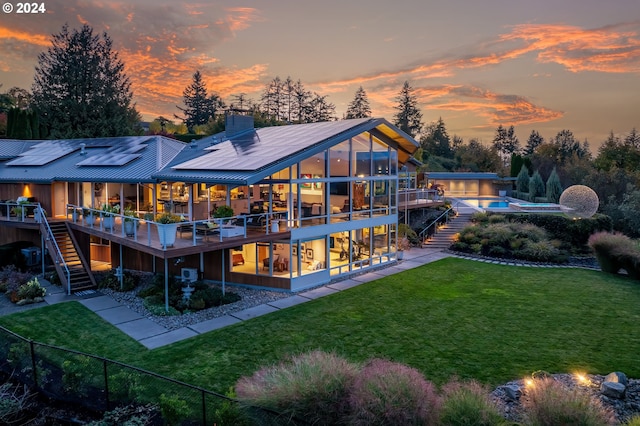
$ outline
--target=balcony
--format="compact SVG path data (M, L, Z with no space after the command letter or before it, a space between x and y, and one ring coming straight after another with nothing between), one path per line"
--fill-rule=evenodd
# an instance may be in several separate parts
M168 258L235 247L247 243L283 239L291 236L287 227L286 212L236 216L228 218L214 218L207 220L186 221L170 224L162 224L149 219L124 215L119 213L107 213L101 210L85 208L69 204L67 218L72 228L89 234L163 258Z

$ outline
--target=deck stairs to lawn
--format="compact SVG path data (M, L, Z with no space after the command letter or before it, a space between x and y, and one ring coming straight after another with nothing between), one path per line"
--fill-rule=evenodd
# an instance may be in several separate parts
M472 212L460 212L445 224L437 228L437 231L423 242L422 247L425 248L444 250L448 249L454 241L454 236L471 223Z
M97 285L91 271L90 266L80 251L77 247L77 242L67 225L66 221L54 221L47 223L43 223L42 226L45 230L44 235L48 235L45 241L48 250L51 255L53 262L63 287L70 293L91 289L95 289Z

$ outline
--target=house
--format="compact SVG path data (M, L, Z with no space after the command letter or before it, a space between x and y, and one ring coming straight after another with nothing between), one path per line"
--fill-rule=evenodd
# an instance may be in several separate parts
M500 192L510 190L513 184L514 179L498 177L497 173L481 172L426 172L426 184L428 188L435 187L441 187L447 196L498 196Z
M226 132L186 144L159 136L41 141L0 140L0 225L4 228L0 243L24 239L47 248L69 292L91 285L91 265L102 261L114 267L179 275L186 273L210 280L294 292L331 281L335 278L396 261L396 231L399 205L399 172L419 146L415 140L382 118L369 118L254 129L251 116L228 115ZM46 221L30 215L11 215L19 196L28 196L31 203L46 210ZM168 226L154 221L161 212L169 210L183 219L168 232L174 241L163 240ZM219 218L212 217L218 207L225 205L233 208L233 217ZM90 277L75 278L82 268ZM415 207L434 202L425 197Z

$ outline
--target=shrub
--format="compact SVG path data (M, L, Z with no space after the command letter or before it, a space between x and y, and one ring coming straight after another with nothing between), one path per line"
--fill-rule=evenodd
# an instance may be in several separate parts
M545 230L544 229L529 223L515 225L514 223L511 229L516 237L525 239L528 241L537 242L545 240L548 238Z
M474 223L487 223L489 219L489 214L486 212L477 212L472 215L471 220Z
M566 261L566 257L561 255L560 251L549 241L545 240L546 241L525 241L523 248L513 253L516 258L539 262L551 262L560 263Z
M434 385L425 379L419 371L404 365L381 359L374 359L369 362L355 379L351 388L349 399L350 412L349 425L412 425L416 424L425 425L437 424L440 406L440 399L436 394Z
M502 246L508 243L508 241L513 237L513 231L509 225L502 223L496 224L491 224L486 227L483 231L482 235L487 241L484 245L498 246Z
M444 426L471 425L481 426L504 425L508 424L504 417L498 411L497 407L489 397L489 391L476 381L472 381L463 383L456 381L446 384L443 388L443 395L444 399L440 417L440 424Z
M17 293L18 299L31 299L31 300L44 297L46 294L46 288L42 287L37 278L38 277L32 277L34 278L17 288Z
M626 269L630 276L640 280L640 250L638 244L625 235L617 233L598 232L592 235L589 239L589 245L593 250L603 272L616 273L622 268Z
M346 406L347 391L357 372L357 366L334 354L320 351L314 351L295 356L277 365L263 368L249 377L242 377L236 384L237 398L245 404L271 409L292 418L303 419L310 424L323 425L335 425L343 417Z
M17 292L18 288L26 283L34 276L30 273L22 272L17 269L14 265L10 265L3 268L0 277L0 282L4 283L3 288L5 288L5 291L9 293L13 292Z
M635 415L624 423L625 426L640 426L640 415Z
M162 416L166 424L171 425L179 425L191 415L191 411L186 401L180 398L176 395L166 395L164 393L160 395L159 405Z
M539 426L548 426L567 425L600 426L613 423L613 414L604 408L600 402L577 390L570 390L555 380L546 378L534 380L533 384L526 389L523 405L525 417L524 425Z
M506 218L504 215L498 214L493 214L488 217L488 222L491 224L495 224L502 223L506 222Z
M135 275L129 271L124 271L122 279L122 287L119 278L115 274L115 272L111 272L107 274L100 280L99 285L100 288L108 288L115 291L132 291L138 286L139 282L139 276Z

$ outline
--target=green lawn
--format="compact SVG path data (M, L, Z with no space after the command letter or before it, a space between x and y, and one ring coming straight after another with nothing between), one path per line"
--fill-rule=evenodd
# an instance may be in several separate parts
M250 374L262 365L270 364L289 354L315 349L335 351L353 361L363 361L371 357L384 357L414 366L436 383L441 384L455 375L462 378L474 378L491 385L497 385L540 369L552 372L582 371L595 374L605 374L615 370L624 372L631 377L640 377L637 355L640 351L640 283L623 277L576 269L545 269L502 266L449 258L342 292L156 350L149 351L76 303L59 304L2 318L0 324L31 338L123 361L223 393L242 375Z

